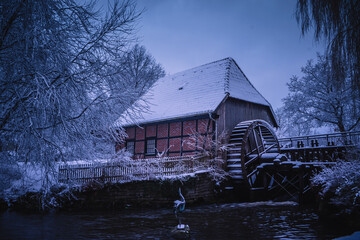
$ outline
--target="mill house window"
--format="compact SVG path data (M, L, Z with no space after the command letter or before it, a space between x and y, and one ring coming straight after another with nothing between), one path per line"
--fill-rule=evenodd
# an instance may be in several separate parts
M146 144L146 154L149 155L155 155L155 139L147 139Z

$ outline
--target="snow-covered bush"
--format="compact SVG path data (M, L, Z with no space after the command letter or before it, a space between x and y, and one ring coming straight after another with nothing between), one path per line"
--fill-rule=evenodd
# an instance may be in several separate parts
M202 134L198 132L193 131L188 140L184 141L183 145L186 145L191 148L198 150L200 155L205 161L199 163L200 169L206 169L214 181L224 181L227 177L229 173L225 171L224 163L225 165L224 156L228 149L229 145L226 140L228 137L227 131L222 131L217 137L215 133L210 133ZM205 129L208 127L205 125L201 126Z
M317 186L321 187L320 195L323 199L328 200L330 204L340 206L344 206L352 208L360 206L360 158L358 157L352 160L346 161L338 161L334 166L325 168L320 172L316 174L312 179L312 183Z

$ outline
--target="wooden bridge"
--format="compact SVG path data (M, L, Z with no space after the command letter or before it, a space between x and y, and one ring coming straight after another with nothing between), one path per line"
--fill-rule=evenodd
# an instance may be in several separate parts
M299 161L306 162L319 160L322 161L334 161L337 159L344 159L344 154L348 153L348 150L360 144L360 131L355 132L333 133L329 134L313 135L297 137L289 138L282 138L278 140L280 145L280 152L285 154L293 161Z
M253 196L258 192L270 199L286 195L291 199L301 201L304 195L311 189L310 184L310 179L314 172L320 170L321 168L333 165L340 159L345 159L345 155L350 154L353 149L360 144L360 132L350 132L316 135L278 139L271 126L262 120L253 120L239 123L232 132L229 142L229 148L227 156L227 167L232 179L232 187L236 188L240 186L248 188Z

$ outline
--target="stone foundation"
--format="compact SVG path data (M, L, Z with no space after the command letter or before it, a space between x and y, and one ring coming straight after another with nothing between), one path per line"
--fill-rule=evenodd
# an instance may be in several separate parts
M206 203L214 202L217 196L216 185L207 172L178 179L151 180L141 181L136 181L124 183L106 183L92 182L77 188L74 188L69 191L63 191L63 188L53 188L50 195L45 197L52 207L62 210L104 209L117 209L134 207L171 208L174 201L180 198L178 191L180 186L187 204ZM33 210L44 208L41 206L34 206L34 195L39 199L41 197L39 193L25 195L19 198L11 204L13 208L27 210L33 208ZM27 195L32 197L27 200ZM35 201L40 203L45 201Z
M157 180L139 181L124 183L112 184L110 183L99 186L95 183L84 186L81 190L74 193L78 200L74 202L74 207L87 208L121 208L130 206L147 207L170 207L173 205L173 201L179 199L178 189L180 186L187 203L190 204L200 202L212 202L215 198L214 183L210 178L206 172L202 174L198 174L193 177L188 177L182 180L174 180L170 179L166 180ZM69 208L71 208L73 204L71 202Z

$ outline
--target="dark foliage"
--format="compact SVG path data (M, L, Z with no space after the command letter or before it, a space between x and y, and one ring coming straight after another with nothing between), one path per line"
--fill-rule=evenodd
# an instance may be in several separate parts
M343 81L342 65L347 65L351 67L353 88L360 89L360 1L356 0L298 0L296 15L298 23L301 23L302 34L304 34L312 29L314 30L315 37L317 41L325 38L328 43L328 51L331 57L332 65L334 76L339 82Z

